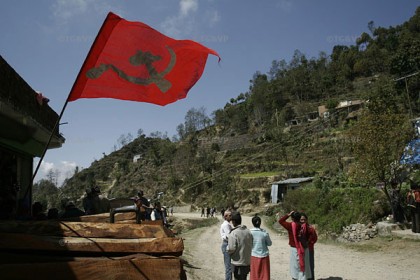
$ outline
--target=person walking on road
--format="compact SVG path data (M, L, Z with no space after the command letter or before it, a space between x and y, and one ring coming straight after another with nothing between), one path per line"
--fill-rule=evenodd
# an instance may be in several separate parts
M241 216L239 212L232 212L231 220L233 227L231 231L228 236L228 243L227 250L231 257L231 262L233 275L235 280L246 280L250 270L251 257L253 242L253 237L250 230L244 225L241 225L242 221Z
M310 225L308 221L308 217L305 213L301 213L300 223L302 224L306 224L307 225L308 233L308 241L309 257L311 272L312 278L308 278L308 280L312 280L315 279L315 275L314 270L315 265L314 254L315 256L314 248L314 244L317 242L318 238L317 233L313 225Z
M222 241L221 249L223 254L225 270L225 280L232 280L231 263L230 256L228 252L227 253L228 240L228 236L232 228L231 223L230 225L231 217L231 212L229 211L225 211L223 216L224 220L220 228L220 234ZM203 214L204 212L204 208L202 208L203 210Z
M272 246L272 242L268 233L268 232L261 228L261 218L257 215L252 218L252 223L254 227L250 230L253 237L253 244L251 258L250 276L250 280L270 280L270 266L269 251L268 246Z
M306 280L312 277L311 273L309 257L308 242L308 233L307 228L305 224L301 225L300 221L301 215L299 212L291 211L290 213L283 216L279 219L279 223L288 231L290 250L290 273L293 279L302 280ZM287 222L287 220L290 216L292 218L292 222Z

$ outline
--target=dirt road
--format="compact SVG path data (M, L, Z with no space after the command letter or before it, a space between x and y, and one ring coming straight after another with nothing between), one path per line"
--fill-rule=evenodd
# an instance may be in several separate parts
M343 245L320 243L315 244L315 274L317 280L362 280L389 279L393 280L414 279L420 279L420 242L397 239L390 240L376 237L377 241L370 241L356 250ZM214 226L192 230L183 234L185 248L183 258L187 262L184 266L189 280L211 280L224 280L224 268L222 255L220 247L221 243L219 235L219 228L222 222L220 217L220 222ZM271 279L291 279L289 272L289 249L287 236L269 230L273 244L270 248ZM198 213L176 213L176 217L195 218L200 218ZM251 218L243 215L243 224L250 228L252 227ZM268 229L263 223L262 228Z

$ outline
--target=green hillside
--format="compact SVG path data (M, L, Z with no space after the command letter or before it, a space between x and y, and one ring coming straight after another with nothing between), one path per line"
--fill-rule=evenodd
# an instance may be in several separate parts
M207 116L204 108L193 108L185 114L185 122L178 126L176 139L141 135L118 150L92 163L90 167L78 171L57 191L47 191L52 195L46 196L44 191L48 180L44 180L34 186L34 197L52 206L58 206L62 198L79 201L85 189L93 185L99 185L109 198L128 197L135 195L138 189L144 190L146 197L152 198L159 192L163 192L163 203L167 205L178 205L191 204L198 208L208 204L219 208L231 205L253 208L268 203L270 196L270 182L284 178L315 176L319 188L374 188L378 182L385 182L385 199L388 194L387 184L394 178L404 179L413 170L404 170L394 164L400 157L405 145L414 135L410 120L420 116L420 7L411 18L399 26L385 28L369 23L367 29L352 46L334 46L330 55L321 52L317 58L308 58L297 49L290 61L274 60L267 74L256 72L250 81L249 90L228 101L224 107Z

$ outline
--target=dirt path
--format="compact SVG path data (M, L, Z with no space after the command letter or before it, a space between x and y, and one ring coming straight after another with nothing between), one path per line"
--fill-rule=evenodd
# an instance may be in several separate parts
M344 280L351 279L358 280L393 279L418 279L420 272L420 242L397 239L391 240L385 240L381 238L377 238L372 241L367 242L364 248L369 248L364 251L352 249L347 246L333 244L317 243L315 247L315 272L317 280ZM205 280L209 279L216 280L224 280L224 268L219 233L219 229L222 219L218 224L210 227L192 230L183 234L185 248L183 258L186 262L184 267L189 280ZM269 230L273 244L270 248L271 279L291 279L289 272L289 249L287 236ZM177 213L175 216L189 218L201 218L195 213ZM243 216L243 224L249 228L253 227L249 216ZM262 228L268 229L263 223Z

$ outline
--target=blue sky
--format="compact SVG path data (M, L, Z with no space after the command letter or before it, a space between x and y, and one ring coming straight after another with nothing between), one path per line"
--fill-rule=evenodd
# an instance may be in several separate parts
M0 2L0 54L28 83L33 89L41 92L50 99L50 105L56 112L60 112L94 39L108 12L111 11L130 21L141 21L175 39L192 39L218 52L223 60L219 64L216 57L209 56L203 76L191 90L186 98L163 107L152 104L109 99L82 99L69 103L61 121L69 123L59 127L66 140L62 148L48 151L35 181L43 178L49 169L59 170L61 180L72 173L75 167L86 168L94 161L113 151L119 137L131 133L134 137L141 128L147 136L156 131L166 133L171 139L176 133L176 126L184 121L185 114L189 109L205 107L208 115L221 108L232 98L248 90L250 80L256 71L267 73L273 60L290 60L295 50L299 50L309 58L316 57L322 51L330 54L334 45L353 45L360 34L368 31L367 23L374 20L376 26L388 27L401 24L413 16L420 0L393 1L389 0L356 0L348 1L326 0L143 0L112 1L102 0L17 0Z

